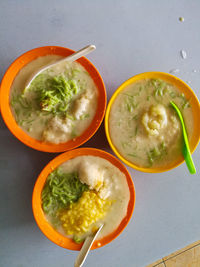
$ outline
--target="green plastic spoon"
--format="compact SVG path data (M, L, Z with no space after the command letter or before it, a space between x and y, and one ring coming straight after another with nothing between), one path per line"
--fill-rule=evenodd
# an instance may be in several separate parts
M183 118L181 112L174 102L172 101L170 102L173 107L176 111L179 117L182 127L184 140L183 153L184 158L187 166L191 174L195 174L196 173L196 169L190 152L189 144L186 130Z

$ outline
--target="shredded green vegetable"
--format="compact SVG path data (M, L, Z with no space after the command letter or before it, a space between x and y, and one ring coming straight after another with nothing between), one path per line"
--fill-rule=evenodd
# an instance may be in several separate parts
M80 238L76 236L73 236L73 241L78 244L82 243L84 240L83 238Z
M88 190L88 186L86 184L82 184L79 179L78 174L77 172L69 173L65 173L63 172L58 168L49 175L49 176L42 192L42 206L45 213L55 216L55 215L58 210L68 206L71 203L78 201L84 191Z
M172 91L168 94L170 94L171 98L175 98L176 97L176 93Z
M154 147L154 148L147 152L148 161L150 165L151 166L152 166L155 160L159 160L163 158L163 156L167 153L166 148L166 146L164 142L162 142L158 147Z
M22 109L27 111L31 111L32 109L31 103L25 98L23 94L19 94L15 95L15 93L12 94L11 105L14 109L15 107L15 105L18 104L20 105Z
M138 103L135 103L135 101L134 96L127 96L126 100L125 101L128 112L132 113L131 112L138 106Z
M61 116L69 116L71 105L71 101L74 96L79 93L80 89L78 85L75 80L68 79L61 75L52 77L48 73L44 73L39 75L34 79L29 88L27 88L21 93L14 90L11 97L11 105L15 111L17 123L21 126L25 126L29 132L29 127L33 123L35 119L35 115L43 117L44 116L54 115L55 114ZM76 119L71 116L71 119L75 120Z
M32 91L36 93L36 101L38 104L40 109L43 111L54 113L61 113L66 112L69 106L69 103L73 96L77 94L79 90L79 88L75 80L67 80L63 75L52 77L49 75L45 74L41 74L36 77L33 81L29 88L24 90Z
M80 119L83 120L89 118L91 116L88 114L84 114L80 116Z
M151 96L149 94L147 97L147 101L149 101Z
M82 71L78 69L72 69L71 73L72 71L72 77L75 77Z
M135 136L137 136L138 130L138 126L136 126L135 129Z
M128 146L128 142L121 142L121 146L124 148L126 148Z
M184 109L188 107L190 107L190 103L189 102L186 98L184 94L185 93L183 93L179 95L179 97L181 100L181 105L182 109Z
M153 93L153 94L155 97L159 96L163 96L165 92L166 83L165 82L158 79L152 79L151 82L152 80L152 85L153 85L155 89Z
M137 154L133 153L130 153L126 155L133 157L138 157Z
M134 115L132 119L137 120L138 118L138 114L135 115L135 117Z

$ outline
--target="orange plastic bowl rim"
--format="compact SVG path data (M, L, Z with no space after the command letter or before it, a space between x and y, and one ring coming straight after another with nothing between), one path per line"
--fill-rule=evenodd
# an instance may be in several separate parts
M0 101L1 113L4 121L11 132L22 142L26 145L37 150L47 152L61 152L69 150L77 147L84 143L92 137L98 129L103 119L105 112L107 99L105 86L103 81L98 71L92 63L84 57L77 60L81 65L85 68L92 78L98 90L98 100L96 113L90 125L81 135L76 138L65 143L57 144L52 144L39 141L31 137L22 130L18 125L15 120L10 107L10 89L13 82L15 78L18 73L24 66L37 58L41 56L52 55L57 55L65 57L75 52L72 50L67 48L56 46L46 46L33 49L23 54L14 61L10 66L6 72L3 78L1 83L0 94Z
M108 104L105 117L105 130L108 142L109 142L110 146L114 152L124 163L133 168L140 171L145 172L154 173L158 173L170 170L178 166L184 162L184 159L182 155L172 162L167 165L158 167L147 168L139 166L129 161L122 156L115 145L114 145L110 136L109 125L109 117L112 106L117 96L129 85L141 80L146 79L162 79L170 83L176 87L182 92L184 93L187 99L190 99L190 103L192 110L194 121L194 128L192 137L190 141L190 149L193 153L198 144L200 139L200 129L199 125L200 113L200 105L198 100L196 96L190 87L184 82L180 79L170 74L162 72L146 72L144 73L138 74L132 77L119 86L112 96Z
M79 148L74 150L68 151L58 156L51 161L46 166L42 171L38 177L34 187L32 198L32 207L34 216L37 223L40 229L46 237L56 244L64 248L72 250L80 250L83 244L76 244L72 239L65 237L55 230L48 222L45 217L41 204L41 195L44 185L49 174L60 165L68 160L79 156L88 155L100 157L105 159L118 168L121 172L125 174L130 193L130 197L127 209L127 214L123 219L118 227L113 232L106 236L94 242L91 249L95 249L103 246L107 244L117 237L124 229L127 225L132 215L134 209L135 203L135 190L133 182L131 177L124 165L115 157L108 153L104 151L98 149L92 148Z

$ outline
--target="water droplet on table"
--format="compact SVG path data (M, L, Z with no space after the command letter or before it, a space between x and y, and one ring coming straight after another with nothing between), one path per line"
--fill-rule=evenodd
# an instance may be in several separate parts
M187 57L187 54L185 50L181 50L180 53L181 57L184 59L188 58Z

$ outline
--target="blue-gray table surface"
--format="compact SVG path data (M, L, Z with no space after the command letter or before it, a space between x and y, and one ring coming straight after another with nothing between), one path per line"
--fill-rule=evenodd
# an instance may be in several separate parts
M127 0L123 1L117 0L50 0L46 1L32 0L0 0L0 78L2 78L6 70L15 58L26 51L39 46L52 45L65 46L75 50L91 43L96 45L98 50L87 56L98 69L104 80L107 90L108 100L122 82L135 74L147 71L158 71L169 72L172 68L181 70L175 74L188 83L200 99L199 87L200 83L200 36L199 32L200 22L200 0L175 0L162 1L156 0ZM89 254L85 266L126 267L142 267L190 243L200 239L200 214L199 210L200 196L200 177L199 170L200 147L192 154L197 167L197 174L190 176L185 164L173 170L160 174L149 174L136 171L128 167L136 188L136 204L132 219L122 234L110 244ZM36 151L20 143L9 131L0 117L0 267L37 267L72 266L78 252L66 250L57 246L46 238L41 232L34 221L31 206L31 199L33 187L38 175L43 168L57 154L49 154ZM100 148L112 153L107 142L102 124L99 130L84 146ZM184 60L179 54L182 49L186 51L188 57ZM184 17L184 22L179 22L179 17Z

